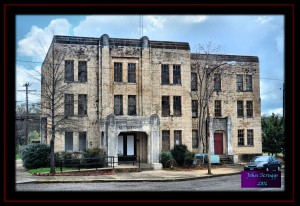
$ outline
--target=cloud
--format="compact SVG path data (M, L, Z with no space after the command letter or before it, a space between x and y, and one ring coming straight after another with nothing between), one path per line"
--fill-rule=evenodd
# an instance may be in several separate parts
M49 25L43 29L36 26L31 26L31 31L27 34L25 38L21 39L17 44L18 46L17 51L19 55L23 56L30 57L35 61L43 61L51 43L54 34L55 35L69 35L70 31L71 25L67 19L56 19L51 21Z
M274 18L267 16L260 16L256 18L256 21L262 24L264 24L272 20Z
M194 15L190 16L185 16L183 20L187 23L192 23L190 24L199 23L205 22L208 18L208 16L202 15Z
M267 110L268 111L262 114L263 115L269 115L267 116L272 115L273 112L275 115L283 116L283 108L281 107L279 108L275 108Z
M27 69L23 66L17 66L16 69L16 101L22 101L24 104L26 100L26 92L24 91L17 91L19 90L23 90L27 89L23 85L28 82L31 86L30 85L29 90L35 90L37 91L29 92L29 102L36 103L36 102L40 102L40 75L41 67L39 66L35 67L32 71Z
M203 22L207 20L208 16L198 15L135 15L96 15L94 16L87 16L79 25L74 28L74 34L77 36L95 37L99 37L104 34L108 34L112 38L141 38L141 26L143 27L143 35L147 35L150 39L151 38L155 39L159 37L159 40L165 40L164 37L170 37L170 34L173 34L175 29L178 35L178 25L181 25L181 27L192 24L198 24ZM143 22L142 26L140 23L141 17L142 17Z

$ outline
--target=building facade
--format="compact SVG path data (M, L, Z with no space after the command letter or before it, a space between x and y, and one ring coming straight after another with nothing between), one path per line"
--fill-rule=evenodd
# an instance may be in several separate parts
M54 37L42 67L42 77L49 69L49 61L60 58L59 63L54 64L61 73L62 85L66 86L59 101L62 106L57 109L64 117L74 121L70 127L63 123L58 126L55 132L55 151L80 151L87 148L103 148L109 156L119 157L120 162L122 157L139 156L141 161L150 164L155 168L161 168L159 161L159 155L162 150L170 150L177 144L184 144L192 151L199 151L195 135L199 119L195 115L195 103L197 90L193 89L192 81L194 73L192 66L196 61L204 61L202 55L191 54L189 43L183 42L151 41L145 36L140 39L129 39L111 38L105 34L98 38L59 36ZM211 149L212 154L230 155L237 162L239 156L246 154L257 154L262 152L261 137L259 80L259 62L257 57L228 55L217 55L224 61L236 61L237 65L232 68L235 76L222 76L220 83L221 89L213 93L209 104L211 121L209 126ZM47 130L51 120L46 115L50 107L42 106L43 120L41 137L43 142L50 143L50 134ZM49 105L49 101L44 96L48 86L42 80L42 105ZM199 90L202 85L196 85ZM197 109L201 106L197 103Z

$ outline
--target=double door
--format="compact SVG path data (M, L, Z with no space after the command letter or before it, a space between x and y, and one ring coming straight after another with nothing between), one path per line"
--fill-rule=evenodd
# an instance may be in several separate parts
M118 137L118 161L129 161L136 160L136 135L134 134L120 133L120 134Z

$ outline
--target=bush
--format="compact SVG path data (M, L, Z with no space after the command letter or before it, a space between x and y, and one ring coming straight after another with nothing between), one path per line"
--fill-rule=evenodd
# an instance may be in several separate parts
M97 157L106 156L106 152L102 149L98 148L91 148L93 149L88 149L84 151L82 156L84 157L82 158L90 158Z
M34 169L42 167L47 167L49 166L50 158L50 146L46 144L42 143L43 144L30 144L23 148L22 151L21 155L22 155L23 166L27 169Z
M174 159L171 153L172 152L166 151L162 151L160 155L160 163L162 163L163 167L167 167L166 166L167 161L171 160L175 160Z
M186 151L185 155L185 159L184 164L185 166L190 167L193 165L195 153L190 151Z
M85 160L85 163L97 163L101 162L101 164L99 164L99 167L103 167L105 165L105 161L108 161L102 156L106 156L106 152L102 149L98 148L91 148L93 149L88 149L84 151L82 155L84 159L85 158L95 158L99 157L99 159L91 160ZM91 164L90 166L87 165L86 167L92 167L95 165Z
M183 145L176 145L175 144L174 149L171 150L171 153L178 165L179 166L183 166L185 159L185 155L188 150L186 145L182 144Z

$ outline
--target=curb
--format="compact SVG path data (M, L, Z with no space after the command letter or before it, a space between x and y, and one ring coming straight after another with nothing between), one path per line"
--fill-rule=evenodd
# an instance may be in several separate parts
M100 179L80 180L36 180L25 182L15 183L18 184L25 184L34 183L38 184L45 183L83 183L102 182L165 182L184 181L200 179L217 177L234 175L239 174L241 173L239 172L232 172L234 173L220 174L212 175L208 175L197 177L182 178L174 179L146 179L148 178L142 179Z

